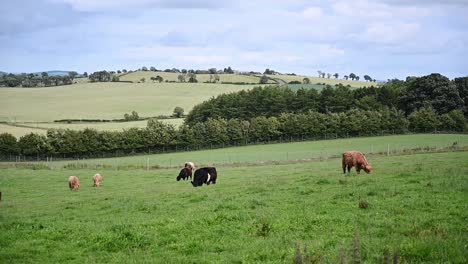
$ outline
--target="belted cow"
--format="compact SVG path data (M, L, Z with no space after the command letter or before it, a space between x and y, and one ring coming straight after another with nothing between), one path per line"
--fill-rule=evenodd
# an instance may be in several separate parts
M216 168L212 167L205 167L203 168L197 169L194 174L194 180L192 181L191 182L194 188L195 187L201 186L204 184L208 185L211 183L216 184L217 177L217 173Z
M346 168L348 172L349 173L352 167L355 167L358 174L359 174L361 169L362 169L367 173L371 173L372 169L372 167L367 161L365 157L361 152L357 151L347 151L342 154L342 163L343 173L346 173Z

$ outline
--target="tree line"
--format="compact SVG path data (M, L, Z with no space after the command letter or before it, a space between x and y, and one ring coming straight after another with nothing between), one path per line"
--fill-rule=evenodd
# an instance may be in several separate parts
M309 111L302 113L282 113L277 116L259 116L246 119L234 118L230 119L218 118L210 118L203 122L198 122L191 126L184 124L177 129L172 125L153 119L148 120L147 128L132 128L121 131L98 131L94 129L85 129L80 131L64 129L49 129L46 135L42 135L33 133L23 136L18 140L12 135L8 133L0 134L0 156L3 160L16 155L35 158L54 156L64 158L75 158L94 157L135 153L146 153L177 150L216 147L286 140L294 140L317 139L377 135L384 133L431 132L438 130L460 132L466 128L466 121L461 110L453 110L444 114L437 114L433 108L425 107L412 113L408 116L401 110L386 108L379 110L370 110L354 109L337 113L321 113L314 111Z
M12 73L0 75L0 86L13 87L19 87L19 86L27 88L32 87L47 87L52 86L67 85L72 84L75 78L79 74L73 71L64 76L57 75L53 75L49 76L48 72L37 73L33 73L25 74L27 73L17 74L12 74Z
M468 77L456 78L452 81L446 77L439 74L432 74L418 78L411 77L404 81L400 80L391 80L381 87L365 87L352 90L349 86L339 84L334 87L328 85L320 91L302 88L296 91L287 88L277 87L257 87L250 90L227 94L223 94L195 106L189 113L186 119L187 125L192 126L199 122L204 122L211 118L221 118L228 119L237 118L245 120L258 116L264 116L269 117L278 116L282 113L304 113L310 111L322 113L339 113L348 111L352 109L369 110L382 110L386 108L400 110L407 116L420 109L430 107L439 115L445 114L455 110L460 110L468 118Z

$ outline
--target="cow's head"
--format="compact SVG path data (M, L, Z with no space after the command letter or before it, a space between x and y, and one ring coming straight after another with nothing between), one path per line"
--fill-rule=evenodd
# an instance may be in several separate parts
M367 173L371 173L372 169L372 166L368 164L364 166L364 171Z

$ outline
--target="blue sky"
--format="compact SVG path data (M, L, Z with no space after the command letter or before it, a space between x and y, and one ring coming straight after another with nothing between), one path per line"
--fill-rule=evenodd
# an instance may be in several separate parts
M438 72L451 78L468 75L468 0L356 0L352 1L340 0L321 1L287 0L268 1L264 0L219 1L211 0L192 1L184 0L7 0L0 4L0 71L15 72L32 72L48 70L71 70L92 72L99 70L136 69L141 67L202 69L231 67L235 69L262 71L266 68L306 75L317 75L317 70L344 75L353 72L361 76L368 74L377 79L404 78L409 75L418 76Z

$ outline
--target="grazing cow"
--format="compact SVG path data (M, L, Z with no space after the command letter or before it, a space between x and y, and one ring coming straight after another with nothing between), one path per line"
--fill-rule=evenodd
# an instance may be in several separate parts
M182 169L176 179L178 180L176 181L180 181L181 179L185 180L189 178L192 179L192 170L190 168L186 167Z
M348 174L353 166L356 170L359 175L361 169L362 169L367 173L371 173L372 169L371 165L368 163L365 157L361 152L357 151L347 151L343 153L342 158L342 163L343 173L346 173L346 167L348 171Z
M70 190L78 190L80 187L79 179L75 176L71 176L68 178L68 182Z
M100 186L102 182L103 176L98 173L93 176L94 187L100 187Z
M192 175L194 170L195 170L195 166L193 162L185 162L184 168L182 169L176 179L178 180L176 181L180 181L181 179L185 180L190 178L191 179L192 179Z
M197 169L194 174L194 181L191 181L193 187L201 186L205 184L209 185L211 183L216 184L217 177L217 173L216 168L212 167L205 167L203 168Z

